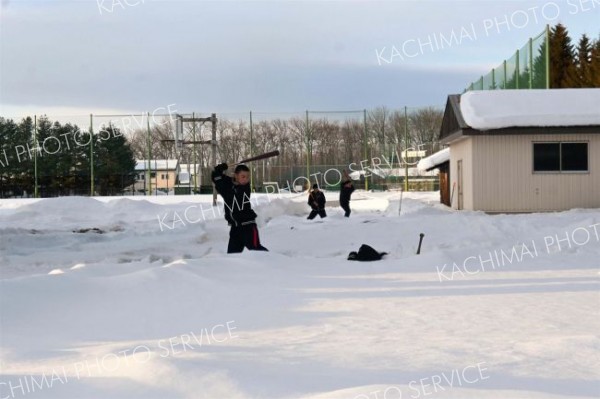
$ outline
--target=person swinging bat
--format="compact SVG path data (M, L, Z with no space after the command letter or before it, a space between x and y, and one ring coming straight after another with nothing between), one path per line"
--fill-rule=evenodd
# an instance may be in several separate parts
M257 215L251 207L250 197L251 193L250 184L250 169L242 162L248 162L254 160L262 159L278 155L279 151L274 151L263 155L247 159L237 164L234 170L234 179L224 174L228 167L227 163L222 163L216 166L211 174L212 180L218 193L221 195L224 201L225 218L230 226L229 240L227 253L239 253L243 251L244 247L250 250L269 251L261 244L256 223Z

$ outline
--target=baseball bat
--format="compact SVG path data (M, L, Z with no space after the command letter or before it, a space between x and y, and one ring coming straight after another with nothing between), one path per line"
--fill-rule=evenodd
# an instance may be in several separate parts
M253 161L260 160L276 156L277 156L281 153L277 150L276 150L265 153L249 158L240 161L236 163L235 164L235 165L249 162Z
M422 241L423 241L424 235L423 233L420 233L420 238L418 246L417 253L416 253L417 255L420 254Z

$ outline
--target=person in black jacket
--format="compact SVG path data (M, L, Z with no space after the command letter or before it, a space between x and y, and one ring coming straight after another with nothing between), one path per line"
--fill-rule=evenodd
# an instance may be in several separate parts
M251 250L258 250L267 251L267 249L261 245L255 219L258 215L252 210L250 199L249 168L244 164L237 165L234 171L235 181L230 177L222 173L229 168L226 163L222 163L214 168L212 175L212 180L218 193L224 198L225 218L231 227L229 237L230 235L227 253L237 253L242 252L245 247Z
M315 218L317 214L322 218L326 218L325 205L326 201L324 193L320 191L317 184L314 184L312 190L309 194L308 201L308 205L310 205L312 209L307 219L311 220Z
M340 205L345 212L345 217L349 217L351 212L349 205L352 193L355 189L353 185L351 180L345 180L342 184L340 191L339 201Z

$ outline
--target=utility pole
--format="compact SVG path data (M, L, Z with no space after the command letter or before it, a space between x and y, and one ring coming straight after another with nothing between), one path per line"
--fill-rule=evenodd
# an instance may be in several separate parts
M194 152L194 168L196 171L196 144L211 144L212 152L211 156L212 166L216 165L217 140L216 139L217 124L218 120L215 113L211 113L211 117L203 118L196 118L194 112L191 118L186 118L180 115L176 115L182 125L181 129L183 130L183 123L189 122L194 124L192 129L193 133L193 141L187 141L183 140L179 142L181 146L189 144L193 144ZM202 126L206 122L211 122L212 126L212 136L211 140L201 141L197 141L195 138L195 123L200 121ZM217 193L213 184L213 205L216 205ZM197 186L197 178L195 174L194 179L195 189ZM161 141L171 142L176 140L174 139L166 139Z
M217 141L216 137L217 129L217 118L215 113L211 113L212 133L212 139L211 137L212 143L211 145L212 149L212 166L216 165L216 161ZM217 202L217 193L216 188L213 183L213 206L216 206Z

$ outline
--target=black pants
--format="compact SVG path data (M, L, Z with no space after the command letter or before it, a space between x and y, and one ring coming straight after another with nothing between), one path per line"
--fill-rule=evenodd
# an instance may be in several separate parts
M230 235L227 253L237 253L242 252L245 247L250 250L269 251L259 243L260 241L257 227L255 223L246 225L240 226L231 226Z
M350 208L349 203L340 202L340 205L345 212L345 217L349 217L351 212Z
M307 218L307 219L311 220L315 218L317 215L318 214L321 218L325 218L327 216L325 210L326 209L316 209L318 210L313 209Z

